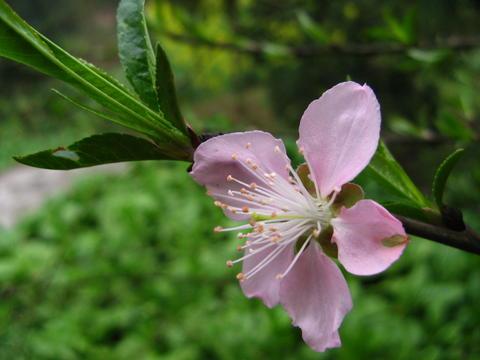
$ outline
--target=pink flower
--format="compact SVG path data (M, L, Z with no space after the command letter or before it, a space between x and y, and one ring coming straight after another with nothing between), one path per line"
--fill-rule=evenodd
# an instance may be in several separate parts
M301 119L298 144L308 166L303 165L296 171L292 168L282 141L265 132L255 131L228 134L212 138L201 144L195 152L193 168L191 174L197 182L207 187L208 193L230 218L247 223L227 229L217 227L215 231L240 231L238 238L246 242L238 248L244 251L244 257L226 263L230 266L243 261L243 270L237 277L246 296L261 298L268 308L281 303L292 319L294 325L301 328L303 338L308 345L317 351L340 346L338 330L344 317L352 308L352 301L345 278L331 257L336 258L353 275L371 275L383 271L399 258L405 247L408 239L401 223L379 204L371 200L362 200L363 193L360 187L348 183L368 164L378 145L381 119L378 101L370 87L352 82L344 82L333 87L309 105Z

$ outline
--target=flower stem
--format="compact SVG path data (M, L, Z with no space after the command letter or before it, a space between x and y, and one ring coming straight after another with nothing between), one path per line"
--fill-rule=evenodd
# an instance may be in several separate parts
M402 222L405 229L408 234L416 236L462 250L468 252L480 255L480 235L467 226L465 230L461 231L455 231L443 226L435 225L430 224L399 215L395 215L396 218Z

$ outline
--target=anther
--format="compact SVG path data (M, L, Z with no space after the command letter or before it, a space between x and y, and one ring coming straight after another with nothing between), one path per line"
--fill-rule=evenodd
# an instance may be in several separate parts
M214 229L214 232L218 232L217 233L222 231L224 229L220 226L216 226Z
M251 148L251 144L249 141L245 146L246 149L250 149Z
M236 276L237 280L242 281L244 281L246 278L245 274L241 273L238 273Z
M231 157L233 161L234 160L237 160L238 158L237 154L235 153L233 153Z
M312 233L312 234L315 238L319 238L318 237L320 234L320 230L318 229L314 229Z
M283 279L283 275L281 274L277 274L276 277L277 280L279 280Z
M242 212L244 213L248 213L249 212L249 208L247 206L243 206L245 207L242 207Z
M228 190L228 195L233 197L234 195L234 194L232 190Z
M232 176L230 175L227 176L227 181L231 182L232 181L234 180Z
M257 186L257 184L253 182L250 184L250 188L253 188L251 189L256 190Z
M230 260L229 259L226 263L227 267L232 267L233 266L233 262Z

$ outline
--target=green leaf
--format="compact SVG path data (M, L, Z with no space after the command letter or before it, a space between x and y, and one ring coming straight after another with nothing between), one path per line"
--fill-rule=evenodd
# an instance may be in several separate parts
M83 139L67 147L61 147L54 149L39 152L31 155L15 157L14 159L23 164L39 168L59 170L67 170L93 166L104 164L131 161L172 159L167 155L162 153L161 149L153 143L143 138L136 137L131 135L114 133L94 135Z
M439 208L443 208L443 195L445 190L445 186L448 178L453 168L464 153L464 149L457 149L444 160L437 169L434 177L432 189L433 194L436 202Z
M167 120L171 123L178 129L184 133L187 133L187 128L179 107L177 99L173 73L167 56L160 44L157 44L156 51L156 79L155 83L156 91L160 108Z
M317 42L322 44L326 44L330 42L330 37L327 31L312 19L307 12L303 11L297 11L297 17L300 27L305 33L308 36L313 40Z
M73 56L39 33L19 17L7 4L4 0L0 0L0 56L22 63L46 74L64 81L85 93L113 114L110 119L119 124L147 135L165 150L169 150L171 154L175 154L179 160L187 160L191 158L192 150L189 137L177 129L164 118L162 114L155 112L143 104L124 87L101 70L86 62Z
M379 146L368 167L367 171L382 184L399 196L405 199L420 208L426 207L430 206L427 200L423 195L403 169L394 158L384 143L380 142Z
M389 201L387 202L381 202L381 206L382 205L393 214L400 215L415 219L421 221L430 223L434 222L438 222L438 218L436 218L434 213L426 209L422 209L407 203L395 201Z
M153 110L158 111L159 107L155 90L155 57L148 32L144 11L145 0L121 0L117 12L117 31L120 60L126 74L127 78L143 102L147 104Z

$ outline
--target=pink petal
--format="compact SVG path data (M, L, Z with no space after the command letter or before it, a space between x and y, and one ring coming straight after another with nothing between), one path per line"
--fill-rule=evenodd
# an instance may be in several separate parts
M273 172L287 180L288 172L284 167L291 162L286 155L285 148L282 141L265 132L255 131L240 133L230 133L212 138L201 144L195 152L193 168L190 174L199 183L205 186L214 198L231 206L242 207L248 204L239 200L226 199L229 190L240 190L243 186L227 180L227 176L231 175L247 184L254 182L262 187L265 183L246 169L241 163L245 164L248 158L255 163L262 172ZM249 218L249 215L237 214L225 210L225 214L234 220L243 220Z
M349 290L343 275L334 262L324 255L317 243L311 243L291 270L281 282L280 295L280 301L292 319L293 325L301 327L303 340L315 350L320 352L330 348L340 346L341 342L338 334L338 330L344 317L352 309L352 302Z
M248 298L255 297L262 299L266 306L271 308L279 303L279 299L280 281L275 277L279 274L283 273L293 259L293 245L288 245L275 259L250 278L241 282L241 286L244 293ZM243 261L243 273L247 273L251 269L252 269L275 249L273 246L272 249L260 252Z
M321 97L310 104L302 116L299 131L299 146L303 148L305 157L313 173L322 197L328 196L335 188L339 188L344 184L353 179L369 162L375 151L378 144L381 118L379 104L372 90L366 85L362 86L354 82L345 82L337 85L325 92Z
M332 220L332 224L334 229L333 240L338 245L338 259L348 272L359 275L372 275L383 271L399 258L408 242L408 238L400 221L391 215L387 210L377 203L371 200L361 200L357 204L350 208L342 208L338 217ZM389 238L398 234L403 242L395 246L385 246L385 239Z

